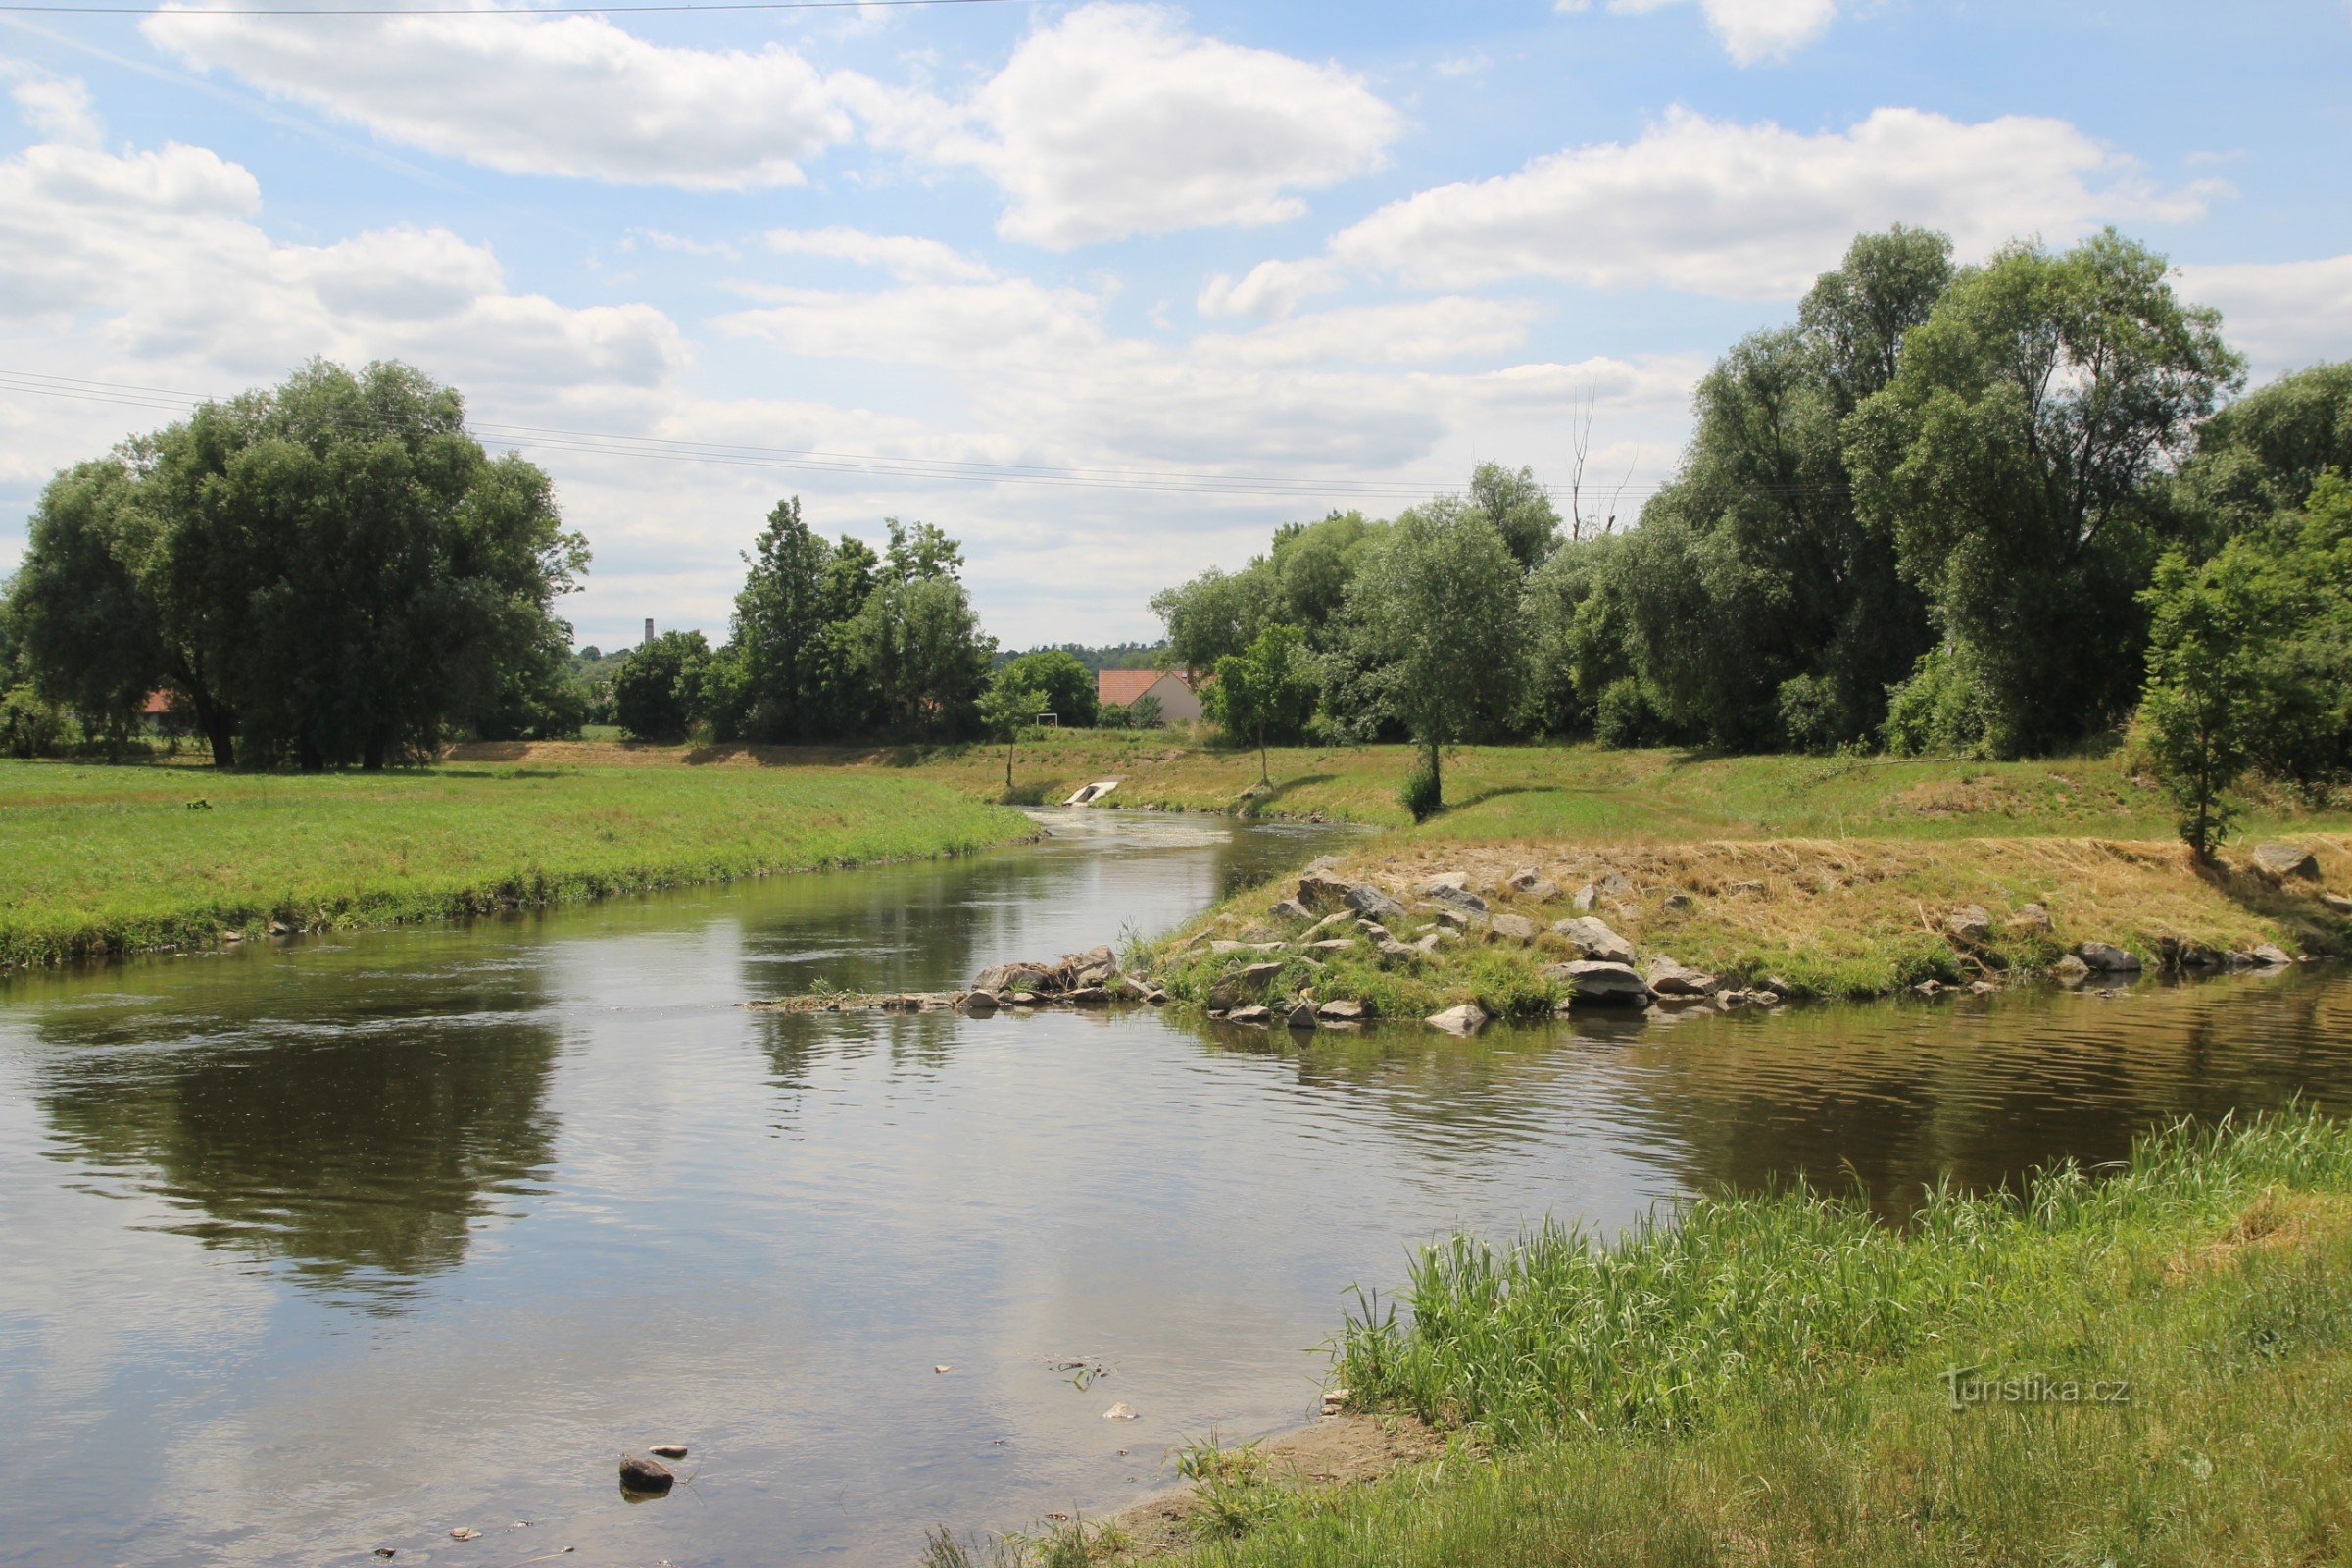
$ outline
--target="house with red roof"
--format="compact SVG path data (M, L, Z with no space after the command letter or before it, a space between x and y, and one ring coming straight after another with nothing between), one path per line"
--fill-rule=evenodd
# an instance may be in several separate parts
M1101 705L1130 708L1147 696L1157 699L1162 720L1168 722L1197 720L1202 716L1202 707L1191 671L1128 670L1103 670L1098 672L1098 692Z

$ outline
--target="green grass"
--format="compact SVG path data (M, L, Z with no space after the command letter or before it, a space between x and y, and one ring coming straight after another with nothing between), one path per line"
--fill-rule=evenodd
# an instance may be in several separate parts
M446 917L672 885L857 863L960 854L1018 838L1032 829L1024 817L924 780L874 773L455 765L378 774L255 775L183 768L0 761L0 966L35 964L163 946L210 944L231 929L258 936L270 919L301 926L350 926Z
M1816 1194L1708 1200L1610 1241L1551 1228L1501 1251L1463 1240L1425 1253L1406 1291L1407 1316L1368 1306L1344 1326L1338 1376L1358 1402L1434 1419L1455 1434L1446 1458L1348 1494L1290 1492L1254 1499L1241 1540L1205 1543L1186 1561L1204 1567L1524 1568L1540 1564L2341 1564L2352 1551L2352 1130L2296 1112L2224 1129L2177 1129L2142 1142L2128 1168L2101 1179L2061 1167L2019 1193L1974 1198L1939 1193L1900 1231ZM1985 1382L2077 1389L2077 1401L1953 1403L1947 1372L1971 1368Z

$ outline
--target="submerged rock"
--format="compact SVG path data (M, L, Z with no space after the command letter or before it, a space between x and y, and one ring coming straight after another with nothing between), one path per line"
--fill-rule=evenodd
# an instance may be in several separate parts
M1234 1024L1253 1026L1264 1026L1270 1022L1273 1015L1269 1008L1261 1004L1251 1004L1235 1008L1226 1013L1224 1021Z
M1288 1028L1295 1031L1311 1032L1318 1026L1318 1009L1312 1002L1302 1001L1290 1010L1285 1020Z
M2079 955L2067 954L2061 957L2053 967L2052 975L2062 983L2069 985L2079 985L2086 981L2091 971L2090 966Z
M690 1450L685 1444L658 1444L650 1446L648 1451L659 1458L667 1459L682 1459L688 1456ZM941 1367L934 1370L944 1371L948 1368Z
M1316 1009L1318 1016L1323 1020L1333 1022L1358 1022L1370 1015L1370 1008L1359 1001L1348 999L1332 999L1320 1003Z
M2290 965L2293 960L2284 951L2271 944L2262 944L2252 949L2252 956L2257 964L2266 967L2278 967Z
M1464 1004L1432 1015L1424 1020L1428 1026L1452 1035L1466 1037L1476 1034L1490 1021L1490 1016L1477 1004Z

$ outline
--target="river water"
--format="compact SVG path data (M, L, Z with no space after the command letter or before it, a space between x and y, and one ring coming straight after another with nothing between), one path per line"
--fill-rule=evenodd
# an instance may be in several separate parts
M1054 1509L1099 1514L1167 1483L1166 1449L1214 1429L1249 1436L1307 1418L1349 1286L1393 1287L1413 1246L1460 1226L1502 1237L1547 1213L1613 1228L1681 1194L1805 1177L1863 1190L1890 1216L1937 1175L1989 1184L2060 1154L2110 1161L2151 1122L2307 1100L2352 1110L2352 985L2320 972L2130 990L1501 1032L1466 1045L1410 1028L1295 1041L1138 1012L994 1017L751 1014L735 1003L809 988L950 988L982 966L1163 929L1238 887L1338 846L1334 831L1126 813L1049 813L1051 841L954 863L806 876L447 928L388 932L0 981L0 1398L16 1472L0 1494L0 1562L53 1564L366 1563L383 1545L403 1564L910 1564L928 1525L1012 1529ZM617 1457L663 1440L689 1444L688 1487L639 1506L618 1495Z

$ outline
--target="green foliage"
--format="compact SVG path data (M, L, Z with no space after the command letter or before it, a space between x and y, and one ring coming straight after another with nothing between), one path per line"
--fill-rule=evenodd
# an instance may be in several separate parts
M711 654L703 632L672 630L644 643L630 654L614 683L613 700L616 722L637 739L665 743L681 741L707 712L706 696L710 677Z
M1610 682L1601 692L1593 710L1593 734L1601 746L1623 749L1651 744L1659 727L1641 681L1629 674Z
M1122 730L1137 726L1133 724L1129 708L1125 705L1112 703L1100 706L1096 716L1095 727L1103 730Z
M64 747L70 730L64 710L42 698L29 684L19 683L0 691L0 753L15 759L29 759L59 755Z
M1443 808L1442 781L1439 770L1423 757L1418 758L1407 773L1397 793L1398 802L1413 822L1419 823L1438 813Z
M154 687L176 692L212 743L216 761L296 760L308 768L355 761L372 769L519 704L568 638L553 610L587 563L584 541L563 530L546 475L514 455L492 459L466 430L460 395L401 364L376 364L359 373L315 361L278 387L201 407L186 420L59 475L43 493L14 594L35 684L83 712L89 728L120 734Z
M1526 466L1514 471L1493 463L1483 463L1474 469L1469 486L1469 502L1498 532L1523 572L1532 571L1549 557L1558 543L1560 518L1546 491Z
M2241 361L2222 343L2215 312L2182 306L2171 290L2164 259L2109 230L2060 255L2020 243L1960 277L1923 324L1908 335L1894 379L1862 404L1847 425L1847 457L1862 520L1893 541L1903 578L1925 595L1946 642L1963 653L1987 708L1987 744L2002 757L2048 751L2111 720L2132 696L2144 625L2135 597L2151 565L2163 516L2154 495L2161 472L2241 373Z
M1886 748L1896 756L1916 757L1933 756L1977 757L1987 755L1992 722L1992 701L1974 668L1967 650L1939 647L1921 656L1908 678L1890 692L1884 731Z
M714 694L711 716L721 739L741 738L770 744L831 739L870 728L876 700L849 628L872 592L879 563L871 549L848 535L829 547L807 526L797 496L776 503L746 561L749 570L736 600L731 632L729 677Z
M1319 689L1319 674L1298 628L1281 623L1266 627L1244 653L1219 660L1214 678L1203 693L1204 711L1238 741L1254 741L1260 753L1261 781L1267 778L1265 756L1268 740L1295 741L1314 709Z
M1052 697L1034 679L1034 669L1023 669L1020 660L997 670L979 704L979 718L990 733L1004 737L1006 746L1004 784L1008 793L1013 787L1013 753L1020 731L1036 723L1042 712L1051 711Z
M1488 737L1503 728L1515 706L1521 661L1519 565L1500 531L1486 515L1455 498L1444 497L1403 514L1349 587L1349 608L1361 628L1364 649L1394 671L1393 701L1413 737L1425 749L1432 777L1439 775L1442 746Z
M917 523L909 530L895 518L887 519L891 539L872 589L849 630L874 690L885 725L895 734L909 737L968 733L978 720L977 704L991 673L995 644L982 631L959 576L962 559L953 540L932 525Z
M1137 730L1150 730L1159 728L1163 722L1162 705L1157 697L1146 693L1127 708L1127 726Z
M2218 411L2198 428L2194 453L2181 466L2173 494L2177 529L2201 557L2229 540L2263 528L2275 518L2297 511L2328 469L2352 471L2352 362L2323 364L2286 375Z
M2302 517L2234 538L2201 566L2177 551L2163 560L2145 596L2152 621L2140 718L2143 741L2158 775L2182 808L2181 835L2201 857L2226 833L2230 811L2225 795L2250 763L2316 796L2352 773L2352 487L2331 473L2321 479Z
M1044 703L1031 712L1053 711L1061 725L1069 727L1095 727L1099 721L1100 701L1096 674L1071 654L1059 649L1023 654L998 668L999 679L1008 674L1039 691Z

